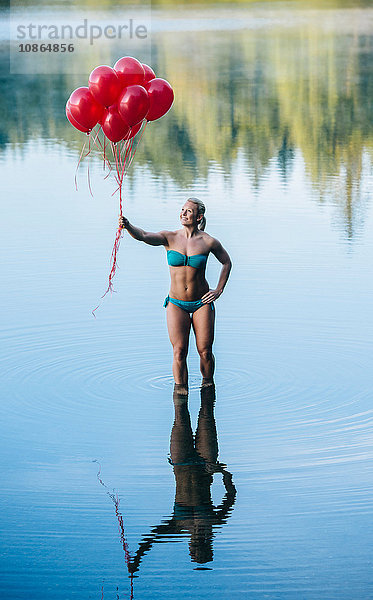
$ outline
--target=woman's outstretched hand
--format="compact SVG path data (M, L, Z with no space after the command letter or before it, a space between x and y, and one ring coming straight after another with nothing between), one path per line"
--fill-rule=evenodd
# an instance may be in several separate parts
M222 291L217 289L213 290L209 290L201 299L203 303L210 303L218 299L222 293Z
M124 229L126 229L128 227L129 223L128 219L126 217L122 216L120 216L119 219L119 228Z

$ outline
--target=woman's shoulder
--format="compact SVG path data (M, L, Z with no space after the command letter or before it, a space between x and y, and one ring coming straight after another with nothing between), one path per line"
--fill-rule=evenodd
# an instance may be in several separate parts
M176 231L162 230L164 231L160 232L165 238L167 240L167 244L165 244L166 248L170 246L174 241L176 237L178 232L176 229Z
M219 244L218 240L206 232L205 231L201 231L201 237L206 244L208 245L209 249L210 250L211 250L215 247L218 242Z
M179 230L175 230L171 231L166 231L163 233L167 234L167 238L170 240L172 240L176 238L179 232Z

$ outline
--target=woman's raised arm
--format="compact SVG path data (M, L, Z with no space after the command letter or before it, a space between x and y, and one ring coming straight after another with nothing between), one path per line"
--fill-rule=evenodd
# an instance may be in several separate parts
M126 229L131 236L138 241L142 241L150 245L156 246L163 245L168 246L167 231L163 231L156 233L151 232L147 232L139 228L134 226L130 223L126 217L122 216L119 219L119 227Z

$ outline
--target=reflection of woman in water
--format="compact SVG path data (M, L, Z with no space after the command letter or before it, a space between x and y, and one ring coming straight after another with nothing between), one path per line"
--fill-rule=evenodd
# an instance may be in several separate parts
M170 462L173 466L176 484L175 504L172 517L152 529L149 535L143 538L135 555L129 563L129 569L132 574L136 572L143 557L156 542L162 542L171 535L181 535L187 532L190 536L189 548L192 561L201 564L213 561L213 546L214 528L226 522L235 501L236 490L232 481L232 475L226 470L226 466L217 461L218 455L217 435L214 416L215 387L212 385L201 388L201 405L198 418L198 424L194 442L187 402L187 397L174 391L175 419L171 434L170 451ZM214 507L211 496L211 487L213 480L213 473L222 473L226 494L219 506Z
M219 241L204 232L206 222L204 204L196 198L189 198L181 209L180 217L182 229L174 231L161 231L157 233L146 232L134 226L124 217L120 217L119 224L128 231L133 238L154 246L163 245L167 250L167 259L170 266L171 288L164 305L167 309L167 323L170 340L173 347L173 375L180 392L186 392L188 384L188 376L186 360L188 349L190 328L192 324L195 335L197 348L200 358L200 367L203 378L202 385L212 383L214 368L214 357L212 351L215 312L213 303L222 293L227 282L231 268L231 260ZM206 261L211 251L223 265L216 290L210 289L205 277Z

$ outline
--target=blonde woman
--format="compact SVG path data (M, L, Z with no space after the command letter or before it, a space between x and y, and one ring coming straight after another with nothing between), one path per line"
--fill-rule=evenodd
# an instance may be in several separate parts
M126 217L120 217L119 224L135 239L154 246L163 245L167 251L167 258L170 269L171 284L169 294L164 302L167 312L167 323L169 336L173 349L173 374L176 386L181 392L187 393L188 387L187 355L188 351L190 330L192 325L195 336L197 349L200 357L200 368L202 376L202 386L211 385L213 381L214 365L214 357L212 351L215 315L214 302L222 294L228 279L232 265L229 255L218 240L212 237L204 231L206 223L205 206L202 201L196 198L189 198L183 206L180 213L181 229L174 231L147 232L131 224ZM210 252L218 259L222 266L217 287L211 290L205 277L206 263Z

